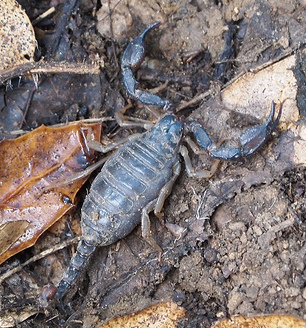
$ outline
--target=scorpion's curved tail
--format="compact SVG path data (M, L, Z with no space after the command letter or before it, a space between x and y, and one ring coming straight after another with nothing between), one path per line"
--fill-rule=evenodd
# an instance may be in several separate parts
M69 289L73 282L77 280L86 267L92 255L96 248L96 245L92 245L82 239L78 244L77 249L75 254L71 260L70 264L63 276L57 288L57 293L56 297L59 299L63 298Z

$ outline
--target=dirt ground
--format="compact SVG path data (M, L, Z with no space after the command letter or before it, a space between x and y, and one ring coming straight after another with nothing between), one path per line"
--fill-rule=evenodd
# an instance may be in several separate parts
M296 159L292 143L303 137L302 152L306 134L295 136L286 128L294 126L301 129L305 126L306 103L305 98L305 5L303 1L248 0L218 1L171 1L133 0L101 2L80 0L73 9L55 54L50 51L57 24L63 14L64 1L51 1L56 9L55 14L40 22L35 28L39 51L37 57L45 56L45 60L98 61L102 72L97 75L48 75L39 77L40 89L33 94L26 115L26 123L20 120L18 129L33 128L43 123L48 125L85 118L110 117L127 103L127 97L122 84L120 72L120 59L128 42L155 20L165 23L147 38L148 57L135 74L142 88L159 88L159 95L176 105L186 120L195 119L210 132L213 140L236 140L242 130L264 121L272 101L279 103L287 97L265 99L262 106L243 112L239 111L238 95L232 97L233 108L225 108L226 90L242 73L251 72L293 55L296 63L291 71L297 83L289 86L296 91L293 98L284 103L284 127L279 127L268 142L252 156L239 161L220 163L217 171L210 180L190 179L183 170L164 206L164 218L171 226L171 232L151 214L153 236L164 251L161 261L158 261L158 254L141 236L140 226L118 243L97 250L81 281L65 301L66 315L61 314L52 301L45 309L37 301L43 286L50 282L57 285L77 245L70 246L32 263L0 284L0 316L15 314L16 321L24 313L32 314L24 321L16 323L16 327L60 327L65 325L69 327L97 327L110 318L139 310L158 302L171 300L186 309L186 316L178 322L178 327L211 327L216 320L235 315L246 315L279 313L295 315L306 320L306 240L306 179L305 162ZM13 257L0 266L0 275L35 255L80 234L80 207L93 178L92 176L79 193L77 206L41 237L34 246ZM16 102L26 101L25 89L34 83L26 78L8 90L3 87L2 93ZM132 129L122 129L113 121L105 121L102 134L111 141L134 132ZM19 1L32 20L50 7L50 1L24 1ZM213 161L206 156L190 154L195 168L209 167ZM150 119L142 105L132 101L133 106L127 113L132 116ZM298 121L287 113L290 101L298 108ZM254 98L250 93L242 93L246 101Z

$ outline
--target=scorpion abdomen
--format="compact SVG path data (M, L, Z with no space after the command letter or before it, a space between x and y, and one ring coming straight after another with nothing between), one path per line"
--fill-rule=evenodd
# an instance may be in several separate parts
M166 183L172 175L172 168L174 163L178 161L177 148L181 137L177 138L175 147L172 145L165 147L166 142L165 138L161 138L161 129L166 123L172 125L174 122L181 129L181 124L174 119L171 115L166 115L155 127L126 144L117 151L105 164L102 170L98 175L92 184L90 192L86 198L82 208L82 227L83 237L88 243L100 246L106 246L122 238L131 232L141 221L141 210L152 200L158 197L160 190Z
M142 210L152 201L157 199L163 186L168 182L173 173L173 167L178 161L178 151L182 135L182 124L172 115L166 115L160 119L154 127L123 145L107 160L102 169L93 182L90 191L83 204L81 217L82 233L82 239L78 245L76 253L72 259L71 263L58 287L58 297L62 298L73 283L87 265L89 258L97 246L107 246L126 236L141 222Z

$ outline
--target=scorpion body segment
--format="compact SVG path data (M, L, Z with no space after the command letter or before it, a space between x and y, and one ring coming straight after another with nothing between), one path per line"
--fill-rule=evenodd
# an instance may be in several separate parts
M166 112L151 129L135 137L123 145L108 159L95 179L85 200L81 212L82 238L78 245L76 253L58 286L57 298L62 298L86 266L96 247L109 245L129 234L138 224L142 223L142 233L149 243L161 252L161 249L150 235L150 224L148 213L153 210L156 216L161 217L160 213L165 199L171 191L173 185L180 172L180 154L184 158L187 173L191 176L200 178L212 176L212 171L203 170L196 172L192 169L187 149L182 143L186 133L191 134L199 147L205 150L213 158L225 160L235 159L250 155L260 147L275 128L279 121L281 113L281 106L277 116L274 120L275 106L273 102L270 114L266 122L251 128L244 132L240 138L240 146L236 148L219 147L210 139L209 135L199 123L191 121L184 124L170 111L173 107L170 103L157 96L136 88L138 84L131 69L140 64L144 56L144 38L148 31L160 25L159 23L154 23L129 44L122 58L121 65L124 85L128 94L135 99L145 104L163 107ZM192 147L192 140L186 138L186 142Z
M161 189L171 178L174 164L178 161L178 149L182 134L182 125L177 121L170 114L162 118L154 127L134 140L130 141L118 149L118 150L105 164L101 171L92 184L90 192L86 198L82 208L82 226L83 238L90 244L95 244L103 246L111 244L129 234L141 220L141 211L147 204L157 198ZM93 215L96 215L96 220L91 219Z
M72 260L69 268L58 287L58 296L62 297L72 283L87 264L89 257L94 251L97 246L107 246L126 236L142 221L142 209L152 202L157 202L160 191L167 183L173 174L173 169L178 161L178 150L182 136L183 128L181 123L172 115L166 115L160 119L154 127L119 148L115 154L111 156L93 182L89 193L86 198L82 207L82 239L79 243L76 253Z

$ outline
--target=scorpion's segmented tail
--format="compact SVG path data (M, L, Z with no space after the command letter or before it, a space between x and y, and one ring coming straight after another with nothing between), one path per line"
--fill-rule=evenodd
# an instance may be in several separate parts
M78 244L77 249L75 254L71 260L70 264L64 275L57 288L57 299L61 299L64 297L68 290L75 280L77 280L86 267L92 255L97 246L88 244L83 238Z

